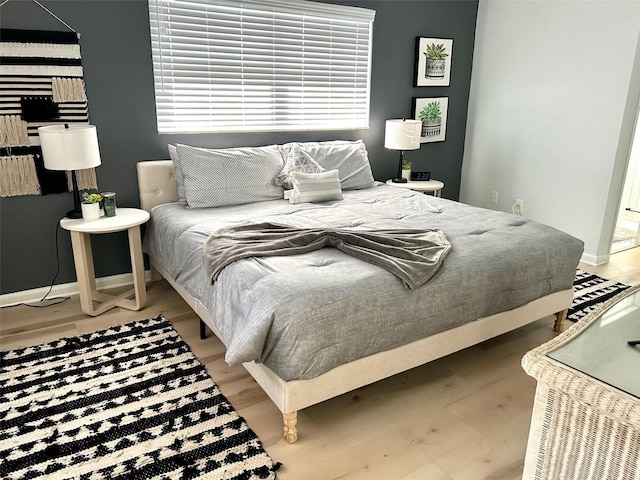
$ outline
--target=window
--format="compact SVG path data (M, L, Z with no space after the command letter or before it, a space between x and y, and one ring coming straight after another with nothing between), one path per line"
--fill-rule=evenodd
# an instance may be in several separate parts
M215 0L149 0L149 5L158 132L162 133L352 129L368 128L369 119L370 72L372 27L375 11L361 8L325 4L303 0Z

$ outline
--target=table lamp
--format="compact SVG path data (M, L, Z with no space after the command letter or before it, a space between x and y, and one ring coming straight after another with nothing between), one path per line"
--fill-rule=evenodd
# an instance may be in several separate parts
M414 150L420 148L420 141L422 122L417 120L393 119L386 121L385 130L385 148L396 150L400 150L397 178L391 180L396 183L407 183L406 179L402 177L402 166L404 159L403 150Z
M101 164L96 128L92 125L53 125L38 128L45 168L49 170L71 171L73 192L74 209L66 213L67 218L82 218L76 172L78 170L96 167Z

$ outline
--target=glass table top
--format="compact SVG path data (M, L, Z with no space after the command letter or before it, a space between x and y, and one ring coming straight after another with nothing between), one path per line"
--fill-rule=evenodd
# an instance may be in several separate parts
M640 345L632 346L627 342L640 340L640 291L636 291L615 304L605 312L587 328L563 345L546 353L547 356L570 367L634 396L640 398Z

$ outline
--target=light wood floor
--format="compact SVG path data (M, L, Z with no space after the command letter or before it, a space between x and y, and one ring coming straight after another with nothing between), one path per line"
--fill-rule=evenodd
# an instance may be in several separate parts
M77 296L59 305L43 308L13 307L0 310L0 348L8 349L45 342L64 336L73 336L162 313L172 322L231 402L257 434L273 459L284 463L278 474L279 480L349 479L512 480L521 478L535 385L535 381L524 373L519 362L527 351L553 337L551 317L431 363L301 411L298 416L299 441L290 446L281 440L282 416L242 367L228 367L224 361L224 349L219 341L211 336L203 342L199 339L197 317L165 281L148 285L148 306L137 312L115 309L95 318L82 314ZM579 266L585 270L627 283L640 283L640 247L613 255L611 263L601 267Z

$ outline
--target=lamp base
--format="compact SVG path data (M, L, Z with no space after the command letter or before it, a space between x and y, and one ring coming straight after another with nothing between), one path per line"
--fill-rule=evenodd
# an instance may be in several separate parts
M405 178L395 178L391 180L393 181L391 182L396 183L407 183L407 179Z
M72 169L71 173L72 179L72 195L74 203L74 209L67 212L66 217L72 219L78 219L82 218L82 214L80 197L76 175L76 171Z
M78 219L82 218L82 211L71 210L66 213L66 218L73 219Z

